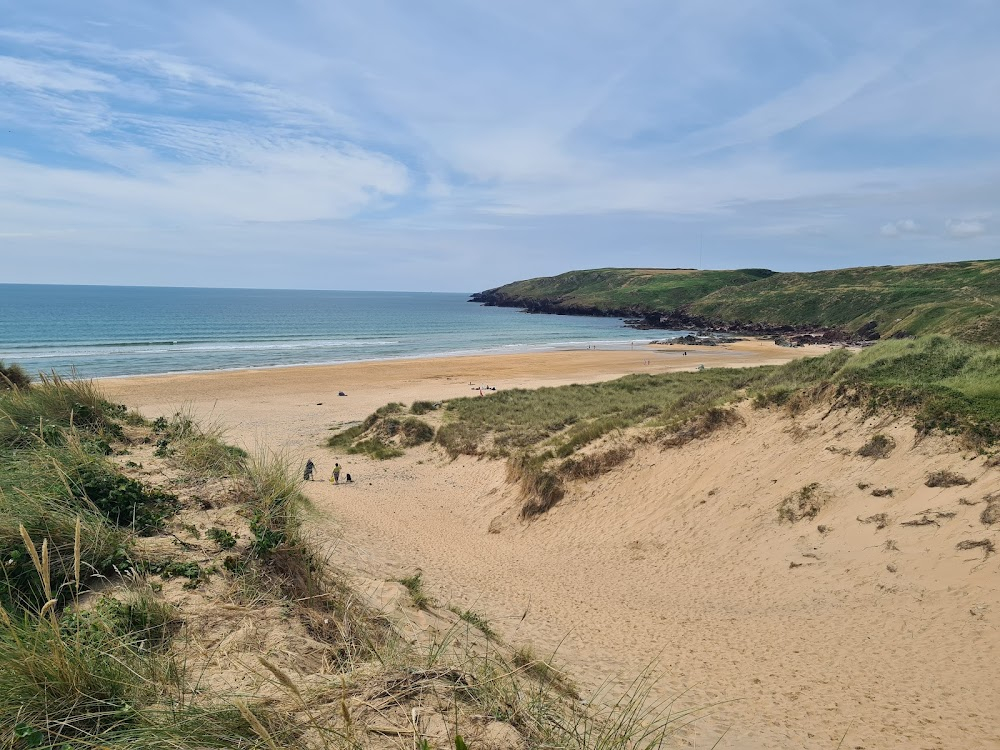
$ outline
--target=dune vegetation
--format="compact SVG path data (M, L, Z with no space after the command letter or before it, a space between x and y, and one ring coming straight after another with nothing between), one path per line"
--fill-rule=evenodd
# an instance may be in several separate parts
M305 529L309 511L299 480L282 457L266 452L250 454L225 444L221 430L201 427L185 413L150 421L109 401L89 382L49 377L38 383L11 386L0 397L0 747L21 750L32 748L364 748L474 746L481 737L494 748L653 748L694 715L647 704L649 681L644 675L621 698L592 709L581 704L566 675L532 652L505 644L484 619L466 608L439 609L417 574L406 581L411 600L397 615L371 609L345 574L332 568ZM445 631L415 632L409 608L433 610ZM410 416L401 415L399 433L410 445L431 439L424 426L406 426ZM369 425L398 412L393 408Z
M939 431L955 435L971 448L989 452L1000 440L1000 350L941 336L888 340L854 353L841 348L819 357L798 359L785 365L627 376L616 380L583 385L500 391L487 398L462 398L443 403L433 441L451 456L482 456L508 460L508 478L522 487L525 518L545 511L563 497L566 481L594 478L630 458L635 441L655 441L672 448L731 425L740 419L731 407L748 399L756 408L784 408L794 413L819 402L860 409L867 413L891 412L909 415L918 434ZM402 405L389 405L359 425L331 437L331 446L362 440L389 410L403 411ZM892 448L887 441L865 449L873 456L888 455Z

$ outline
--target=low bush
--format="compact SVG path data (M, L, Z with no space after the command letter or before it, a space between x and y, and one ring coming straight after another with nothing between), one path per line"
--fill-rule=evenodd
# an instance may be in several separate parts
M95 460L81 466L72 483L73 496L82 501L88 501L114 525L118 527L129 528L140 535L149 536L161 529L166 519L175 513L180 506L176 496L156 488L151 488L136 480L123 475L104 462Z
M236 546L237 539L233 534L224 528L214 527L209 529L206 533L207 538L215 542L221 550L229 550Z

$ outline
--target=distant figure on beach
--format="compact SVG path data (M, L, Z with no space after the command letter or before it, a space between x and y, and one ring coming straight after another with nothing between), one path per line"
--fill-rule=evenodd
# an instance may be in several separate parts
M350 473L347 473L345 477L345 483L353 483L353 481Z
M313 479L313 475L315 471L315 465L311 458L306 461L306 463L303 474L303 479L311 481Z
M339 479L341 471L341 467L339 463L335 463L332 473L331 481L336 484L339 484Z

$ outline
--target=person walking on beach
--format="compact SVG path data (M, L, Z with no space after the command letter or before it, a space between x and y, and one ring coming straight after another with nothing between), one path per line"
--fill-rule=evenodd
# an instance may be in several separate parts
M315 470L315 465L310 457L307 461L304 470L303 476L304 480L312 481Z
M341 467L339 463L335 463L332 473L332 477L331 479L334 484L339 484L339 479L341 471Z

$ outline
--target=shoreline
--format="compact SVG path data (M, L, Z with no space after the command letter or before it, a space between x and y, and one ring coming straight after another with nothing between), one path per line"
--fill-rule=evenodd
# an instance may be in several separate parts
M81 379L97 381L174 376L205 375L216 373L228 373L314 367L331 367L389 362L433 360L472 357L486 357L518 355L540 355L553 353L585 351L637 351L632 347L616 346L614 340L598 340L597 345L606 344L605 348L590 350L580 347L581 342L568 342L548 344L509 345L510 351L495 349L469 350L456 350L444 352L344 360L230 367L200 370L175 370L163 372L89 376ZM628 342L643 347L657 346L656 338L643 336L642 339ZM689 331L669 331L681 335L688 335ZM758 337L763 341L771 341L769 337ZM706 347L693 347L700 350ZM742 337L746 340L752 337Z
M274 441L297 452L321 445L330 427L358 421L390 401L447 400L476 394L474 386L488 384L502 390L597 382L639 373L652 374L696 370L700 364L707 368L776 365L795 359L827 353L829 346L782 348L767 340L744 340L714 347L679 345L643 346L635 349L593 350L581 349L541 352L413 358L324 365L302 365L188 373L94 378L112 400L124 403L150 417L172 414L182 408L192 411L195 416L220 422L243 447Z

